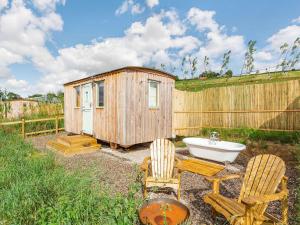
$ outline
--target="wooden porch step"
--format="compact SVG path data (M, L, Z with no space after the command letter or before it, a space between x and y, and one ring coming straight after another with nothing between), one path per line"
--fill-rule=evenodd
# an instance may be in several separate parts
M93 152L99 150L101 147L101 145L97 143L96 139L91 137L80 135L76 135L74 136L65 136L57 138L57 140L53 140L49 141L46 145L47 149L54 150L60 152L65 155L70 155L86 153Z
M66 146L72 147L79 146L86 146L93 145L97 144L97 140L95 138L87 136L81 135L75 135L73 136L62 136L57 138L57 142L62 144Z

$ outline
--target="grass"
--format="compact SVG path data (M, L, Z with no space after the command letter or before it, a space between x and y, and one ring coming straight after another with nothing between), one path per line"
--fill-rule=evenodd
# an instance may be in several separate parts
M267 141L271 141L275 143L288 144L295 144L300 143L300 131L291 132L283 131L265 131L253 129L245 128L229 128L225 129L221 128L204 128L199 131L199 136L208 138L211 132L215 131L219 133L221 140L225 140L238 142L242 143L247 144L248 141L255 141L263 143ZM181 141L182 137L178 137L176 141L176 147L185 147L184 143Z
M179 90L188 91L200 91L208 88L217 87L233 86L237 85L254 84L267 83L283 81L300 79L300 70L296 71L290 71L285 74L278 72L267 74L268 73L250 75L236 76L229 78L221 78L223 77L218 78L202 80L197 79L181 80L176 81L175 87Z
M137 208L141 205L141 200L136 194L140 189L139 184L132 184L127 196L119 194L114 196L109 195L98 183L94 181L88 173L71 173L55 163L54 157L48 154L43 155L39 153L33 148L31 144L25 143L17 134L0 131L0 197L1 201L0 208L0 224L32 225L35 224L95 224L115 224L119 225L134 224L137 222Z

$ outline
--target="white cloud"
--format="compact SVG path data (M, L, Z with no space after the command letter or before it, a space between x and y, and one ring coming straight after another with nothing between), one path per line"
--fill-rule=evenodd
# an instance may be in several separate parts
M210 59L211 68L214 68L214 70L219 70L220 64L221 59L223 54L229 50L231 50L231 63L239 64L241 60L240 59L242 55L245 50L244 38L240 35L230 35L226 34L225 26L218 24L214 17L216 13L215 11L202 10L198 8L191 8L188 13L187 18L192 27L196 27L196 30L205 37L202 40L203 44L197 53L195 54L200 62L203 62L204 57L208 56Z
M55 61L55 66L48 64L48 69L46 64L44 68L48 71L52 70L40 80L37 87L40 89L53 90L60 88L63 83L85 76L129 65L140 66L152 64L158 66L162 63L168 64L177 59L173 59L169 51L175 51L179 54L197 49L199 46L199 42L197 38L188 35L182 36L185 29L173 12L166 12L154 15L150 17L144 22L134 22L124 33L124 37L111 38L95 41L88 45L78 45L69 48L59 49L59 55ZM174 29L173 23L178 24L179 28Z
M131 9L131 13L134 15L135 14L142 14L140 13L144 12L145 9L143 7L142 8L140 4L134 4Z
M55 11L56 7L57 4L61 4L64 5L66 1L67 0L32 0L34 6L38 9L42 11L47 11L47 12L51 11Z
M9 68L13 64L29 62L33 62L34 66L39 69L43 69L45 65L50 63L55 60L49 52L45 45L51 33L52 32L62 30L63 22L60 16L53 11L54 7L52 1L48 1L44 1L45 5L48 2L49 10L43 9L44 11L36 15L28 6L29 2L20 0L11 1L10 7L0 13L0 72L1 74L0 79L4 79L7 88L10 88L19 92L26 89L22 88L20 89L18 85L29 85L21 80L19 81L15 79ZM57 3L61 1L53 1Z
M148 7L152 8L157 5L159 5L159 0L146 0L146 3Z
M217 32L219 30L219 26L218 24L213 18L216 13L215 11L210 11L202 10L198 8L191 8L188 13L188 19L192 25L196 26L197 30L201 32L208 30L213 32Z
M300 15L299 17L292 20L292 23L300 23Z
M140 3L135 3L134 0L124 0L122 4L119 6L115 12L116 15L120 15L126 13L128 11L130 11L132 15L137 14L143 13L142 12L146 9L139 4Z
M263 48L258 51L255 55L255 67L258 69L263 69L268 68L269 71L273 71L279 68L275 67L279 64L280 58L280 46L281 46L285 43L287 43L291 47L293 43L297 37L300 37L300 25L290 25L286 27L281 29L277 32L267 39L267 45Z
M284 43L292 44L297 37L300 37L300 25L290 25L280 30L269 38L267 40L268 43L272 49L273 50L279 52L280 50L280 46Z
M0 10L3 8L7 7L8 3L8 0L0 0Z
M124 1L115 12L116 15L120 15L126 13L129 9L134 3L133 0L124 0Z
M268 61L273 59L271 58L273 58L271 53L267 51L261 50L262 51L257 51L259 52L255 53L254 58L259 61Z
M133 22L120 37L109 37L98 39L93 39L90 44L79 44L66 48L59 49L56 56L52 55L46 47L46 43L50 40L52 32L63 30L63 20L56 12L56 4L64 4L64 1L36 0L34 5L40 10L38 14L21 0L15 0L0 16L0 82L8 88L24 95L39 92L56 91L62 88L63 83L90 75L124 66L158 66L162 63L178 66L182 57L188 55L197 56L200 65L205 55L211 58L211 68L217 71L220 65L221 58L225 51L232 50L231 63L235 68L240 67L245 49L244 36L228 34L225 26L217 22L214 17L217 12L191 8L185 18L180 18L175 10L162 11L149 17L142 21ZM262 67L273 64L276 55L275 50L284 41L293 41L300 32L298 25L292 25L278 31L268 39L266 47L258 50L255 56L256 65ZM10 65L21 63L30 63L43 74L37 78L37 83L31 84L24 80L17 80L9 70ZM124 2L119 9L119 15L126 12L139 13L144 9L140 5L135 8L136 3L132 0L126 0L127 3L123 6ZM190 29L197 30L196 34L189 35ZM43 1L48 7L40 5Z

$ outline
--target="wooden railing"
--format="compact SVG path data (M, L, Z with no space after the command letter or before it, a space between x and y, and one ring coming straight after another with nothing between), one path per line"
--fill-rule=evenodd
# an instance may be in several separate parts
M59 127L59 120L63 120L65 116L61 115L59 116L52 117L48 118L32 119L27 120L23 119L22 119L18 121L4 122L0 123L0 127L5 126L17 125L20 124L21 126L21 134L23 138L27 138L25 137L28 136L38 134L55 132L56 134L60 131L64 130L64 127ZM26 132L25 127L26 129L26 124L30 123L41 122L45 122L47 121L55 121L55 127L54 129L50 129L42 130L31 132Z

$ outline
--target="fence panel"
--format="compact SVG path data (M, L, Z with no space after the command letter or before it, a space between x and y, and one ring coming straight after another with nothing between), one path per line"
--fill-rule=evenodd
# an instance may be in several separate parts
M190 92L175 90L173 97L173 129L176 134L185 136L196 135L201 128L209 127L228 128L250 128L270 130L287 130L289 131L300 130L300 80L293 80L291 81L269 83L233 86L213 88L208 89L198 92Z
M18 121L6 122L0 123L0 128L3 126L9 126L14 125L21 124L21 134L23 138L27 138L25 137L28 136L39 134L55 132L56 134L60 131L64 131L64 127L59 127L59 122L60 120L64 120L64 116L62 115L58 116L58 115L54 117L44 118L34 119L26 120L23 118L22 120ZM27 124L41 122L47 122L49 121L55 121L55 125L54 123L55 128L53 129L49 129L37 130L30 132L26 132L25 128Z

